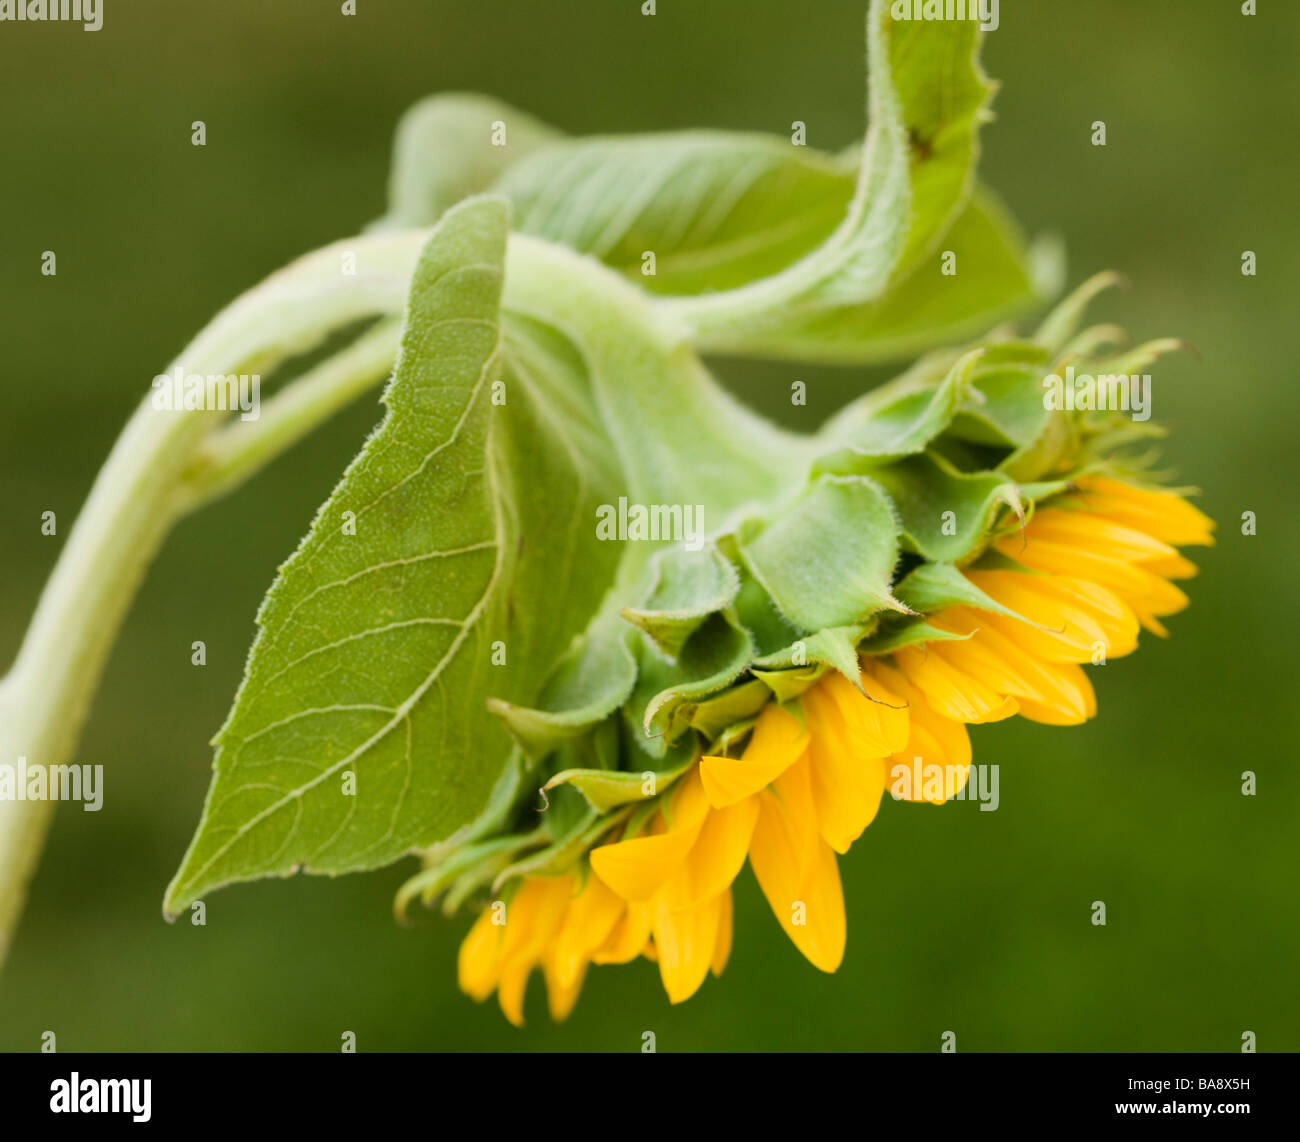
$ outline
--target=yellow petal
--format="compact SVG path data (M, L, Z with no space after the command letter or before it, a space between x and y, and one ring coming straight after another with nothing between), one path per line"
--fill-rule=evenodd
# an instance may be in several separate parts
M699 771L698 765L680 779L669 795L671 818L661 815L657 826L665 831L594 848L590 857L592 868L604 883L623 899L631 901L649 900L677 870L688 855L709 810Z
M716 976L721 975L728 961L732 945L733 935L733 898L729 889L719 897L718 922L718 931L711 966L712 973Z
M1127 526L1143 531L1169 544L1176 545L1213 544L1214 521L1178 494L1158 489L1144 489L1105 477L1091 476L1080 480L1078 498L1092 510L1113 518Z
M580 994L586 971L586 961L582 962L576 973L562 972L553 955L547 955L543 961L543 972L547 988L548 1008L551 1018L556 1022L563 1022L572 1011Z
M853 740L856 752L862 756L886 757L902 747L907 738L908 716L905 701L873 675L864 672L859 677L867 697L838 672L830 672L813 688L823 691L833 699L840 710Z
M702 782L700 767L696 765L678 781L668 796L664 816L669 832L680 832L694 834L702 824L709 811L709 801Z
M686 861L689 872L689 904L697 904L713 899L728 890L744 864L759 811L757 797L752 796L727 808L711 810Z
M1017 641L1026 624L1003 616L961 608L954 608L944 614L952 626L964 633L974 631L968 639L947 643L945 648L948 658L959 668L988 680L995 688L1016 698L1020 714L1030 719L1059 725L1080 724L1095 712L1095 701L1090 683L1077 665L1040 658Z
M813 857L815 847L819 840L819 832L816 807L811 788L811 761L806 755L777 779L768 790L775 795L790 830L794 847L796 869L800 880L804 876Z
M1095 716L1097 709L1095 693L1089 679L1080 666L1073 664L1055 664L1053 669L1059 673L1061 682L1061 695L1054 700L1042 701L1026 698L1018 699L1021 715L1032 721L1050 725L1077 725Z
M750 740L740 758L706 756L701 759L700 774L709 802L716 808L724 808L740 801L766 787L800 757L807 745L808 737L807 731L792 714L775 705L768 705L760 715Z
M802 696L812 738L808 753L810 784L820 834L837 852L845 852L874 818L884 791L886 774L884 758L871 752L864 755L860 747L861 739L849 730L840 705L831 698L823 685L818 684ZM859 701L870 704L858 694Z
M501 961L500 981L497 990L499 1004L506 1017L517 1026L523 1026L523 1006L528 977L541 960L563 918L575 885L571 876L527 878L507 904L505 931Z
M503 937L503 927L492 923L492 909L490 905L481 912L460 946L458 957L458 980L460 988L474 999L480 1002L492 993L497 984L499 960Z
M1063 575L1092 582L1106 587L1127 601L1131 595L1143 592L1148 575L1141 570L1139 562L1115 557L1111 554L1071 545L1065 545L1040 538L1023 545L1017 536L997 540L995 546L999 551L1029 568L1051 575ZM1012 572L980 572L967 574L974 582L977 575L1013 575L1022 579L1035 578ZM1019 614L1026 614L1023 610L1013 607ZM1009 606L1002 598L997 600Z
M965 785L969 776L969 765L960 765L945 759L942 748L927 728L917 724L907 752L890 759L889 777L891 793L907 801L941 804L955 796Z
M828 845L818 845L817 857L804 884L802 895L807 905L805 930L807 934L803 942L795 942L814 965L826 972L835 972L842 963L846 940L846 916L841 882L836 855Z
M1177 554L1156 559L1143 560L1141 565L1143 569L1163 578L1168 579L1181 579L1192 578L1199 574L1199 569L1195 563L1181 555Z
M1029 623L988 612L977 612L981 622L1003 631L1018 644L1039 657L1052 661L1090 662L1097 644L1110 648L1117 629L1114 622L1108 620L1105 626L1097 617L1092 604L1083 601L1082 588L1072 593L1054 586L1053 577L1029 575L1012 571L967 572L970 581L994 599L1026 619ZM1128 627L1121 630L1114 643L1116 656L1136 646L1135 629Z
M1116 559L1132 561L1176 555L1175 549L1144 531L1128 527L1113 518L1091 512L1048 507L1038 511L1026 527L1026 536L1031 547L1040 540L1078 547L1110 556Z
M497 991L499 1007L509 1022L520 1029L525 1025L523 1012L527 983L533 964L516 963L503 968Z
M933 709L921 693L900 674L881 659L869 659L865 668L878 677L907 702L909 714L909 737L906 746L887 761L887 777L890 791L907 800L941 803L956 795L967 783L972 756L969 734L963 722L944 716ZM940 772L943 781L927 779Z
M626 909L625 902L596 876L588 876L584 890L571 901L558 932L548 961L556 985L563 991L579 981L593 952L606 943Z
M919 646L905 646L894 652L894 661L909 682L923 693L930 705L941 714L966 723L982 723L1002 720L1015 714L1018 708L1014 699L997 692L979 679L970 676L951 665L943 654L944 641L938 640Z
M600 879L621 898L628 901L644 901L652 897L686 858L694 842L695 835L678 831L630 839L593 849L590 857L593 870Z
M628 903L623 917L615 926L605 944L592 955L592 962L599 964L620 964L630 962L642 954L650 935L652 918L649 904L642 902Z
M791 818L789 810L774 793L761 793L762 808L750 850L751 865L771 908L786 934L806 958L823 971L835 971L842 961L846 930L842 892L834 851L818 837L814 836L811 857L801 875L799 846L804 843L804 831Z
M694 907L674 908L668 894L662 894L655 900L653 927L654 939L662 983L672 1004L683 1002L694 994L707 976L712 963L719 929L719 899L715 899Z

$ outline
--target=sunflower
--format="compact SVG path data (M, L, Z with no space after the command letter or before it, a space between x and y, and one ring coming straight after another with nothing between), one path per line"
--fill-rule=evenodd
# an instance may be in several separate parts
M1166 636L1161 620L1185 608L1188 598L1174 583L1197 570L1177 548L1213 542L1213 522L1179 494L1089 475L1043 503L1026 523L994 538L990 551L963 572L992 607L948 606L924 618L932 637L861 659L857 682L831 671L794 701L761 709L741 756L703 755L636 825L628 823L621 838L593 849L576 873L521 878L510 897L482 911L459 951L461 989L480 1001L495 991L507 1019L521 1025L527 979L540 966L546 980L551 1016L561 1020L572 1010L590 964L623 963L642 955L656 962L669 1000L680 1003L725 967L732 943L732 883L747 859L780 926L813 966L832 973L842 962L847 934L838 859L874 819L887 788L903 799L943 802L962 792L973 757L966 725L1020 716L1051 725L1079 724L1096 714L1096 697L1082 666L1133 652L1140 628Z

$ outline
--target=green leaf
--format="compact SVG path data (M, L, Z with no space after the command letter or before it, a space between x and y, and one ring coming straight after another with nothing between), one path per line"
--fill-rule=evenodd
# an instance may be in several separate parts
M494 679L490 643L502 628L499 592L507 549L492 465L484 461L490 427L490 393L500 364L499 304L507 227L505 203L489 199L473 201L449 213L425 246L414 276L394 379L384 394L389 413L321 510L304 542L284 566L258 614L259 632L232 712L216 739L215 776L196 836L166 894L165 909L173 913L220 884L304 868L331 874L385 864L415 845L428 845L473 820L483 807L509 753L508 737L484 706Z
M961 411L953 420L950 431L953 436L976 443L998 447L1019 448L1030 444L1041 436L1050 415L1045 405L1040 379L1045 369L1012 365L983 373L975 381Z
M748 567L789 622L802 631L815 632L824 628L856 626L881 609L902 607L889 593L898 551L896 517L887 498L875 482L862 476L825 474L815 479L793 502L782 507L771 519L747 525L740 534L742 555Z
M820 664L800 668L771 670L755 667L753 671L755 677L763 682L773 694L777 702L782 703L788 702L801 695L824 675L828 667Z

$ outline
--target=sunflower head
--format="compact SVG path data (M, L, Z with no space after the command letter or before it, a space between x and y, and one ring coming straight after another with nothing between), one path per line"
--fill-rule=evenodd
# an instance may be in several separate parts
M1155 425L1117 403L1117 382L1062 402L1057 378L1133 376L1175 343L1163 341L1125 350L1113 327L1076 328L1098 279L1067 300L1029 340L1000 333L980 344L927 358L898 380L858 400L784 460L806 466L803 486L775 501L750 504L697 550L671 545L656 553L633 593L606 607L559 670L543 708L500 710L518 741L517 756L483 820L465 836L433 851L400 896L482 908L459 954L461 988L478 1000L495 992L508 1019L521 1023L526 980L540 968L554 1019L570 1012L589 966L652 959L672 1003L683 1001L725 966L732 942L732 884L748 862L780 927L814 967L834 972L846 953L845 912L837 861L872 822L884 799L939 804L965 796L972 764L971 726L1019 716L1052 726L1078 725L1098 712L1089 669L1135 651L1142 631L1165 636L1163 621L1188 604L1178 583L1196 572L1180 548L1213 543L1213 523L1184 497L1148 476ZM564 698L591 693L578 684L625 658L635 665L635 679L612 709Z

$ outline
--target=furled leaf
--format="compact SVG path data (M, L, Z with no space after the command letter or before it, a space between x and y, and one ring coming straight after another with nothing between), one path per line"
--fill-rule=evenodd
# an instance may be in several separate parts
M821 244L840 224L854 192L854 164L770 136L699 130L677 133L577 139L546 147L506 171L494 187L512 200L518 229L593 255L658 294L687 295L732 288L775 273ZM654 254L653 267L644 257Z
M386 227L416 227L433 225L447 209L469 196L488 190L509 167L563 136L530 115L496 99L474 94L452 93L433 96L416 103L403 116L397 127L389 185L389 211L379 225Z
M864 330L871 336L871 314L860 311L866 305L887 306L896 287L922 271L963 211L972 189L977 127L986 114L992 88L977 64L978 32L971 21L892 21L888 0L872 0L867 31L869 130L861 155L853 200L839 228L820 246L779 273L738 288L676 303L681 317L709 350L786 356L867 359L876 354L861 342ZM1005 275L1006 258L977 297L983 314L1023 297L1022 283L1028 275L1018 251L1010 257L1019 274ZM1006 234L986 225L969 227L985 247L970 260L990 266L1004 251ZM913 326L913 335L932 336L931 329L954 325L967 316L942 309L937 319L932 307L926 327ZM928 281L920 291L933 307L949 301L941 284ZM896 339L892 320L873 333ZM905 325L912 305L889 314Z
M980 332L998 318L1023 310L1057 287L1057 266L1042 252L1032 258L1004 212L985 191L972 196L978 128L986 117L993 87L978 65L978 30L972 21L891 21L886 0L874 0L868 20L868 133L865 145L841 156L821 154L783 138L709 131L554 141L504 170L494 187L512 199L519 229L597 257L671 303L704 348L715 351L805 359L868 361L894 357ZM958 273L940 277L940 253L955 253Z
M906 275L893 280L886 291L867 301L826 306L788 307L740 331L711 331L705 338L706 347L717 352L825 362L864 363L909 357L936 345L954 343L983 333L991 324L1025 311L1056 290L1060 276L1059 254L1047 243L1028 249L1004 210L987 190L978 187L964 211L943 235L941 251L914 265ZM956 274L943 275L941 255L945 250L954 253Z

